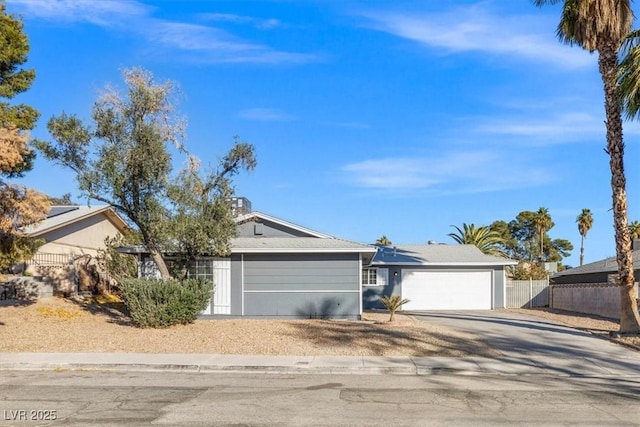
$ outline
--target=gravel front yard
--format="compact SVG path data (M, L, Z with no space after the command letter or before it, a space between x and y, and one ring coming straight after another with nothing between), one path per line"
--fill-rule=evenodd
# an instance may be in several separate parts
M164 329L142 329L132 326L117 304L86 305L57 298L46 298L32 304L10 305L3 301L0 307L0 352L116 352L171 353L249 354L262 355L357 355L386 356L395 355L434 356L497 355L497 353L478 338L447 329L437 328L402 315L396 315L397 320L393 324L377 323L388 319L388 314L380 313L367 314L365 321L319 320L256 320L252 319L198 320L194 324L177 326Z
M416 321L410 317L397 314L395 323L385 323L389 315L385 313L366 313L363 321L327 320L271 320L259 319L199 320L190 325L181 325L164 329L141 329L133 326L121 310L123 306L114 303L88 304L57 298L46 298L34 303L0 302L0 352L113 352L242 354L265 355L335 355L388 356L396 355L457 357L470 355L495 356L499 354L478 337ZM543 310L512 310L561 322L570 326L606 336L610 330L617 330L618 325L608 320L541 309ZM630 344L640 345L640 337L620 339Z

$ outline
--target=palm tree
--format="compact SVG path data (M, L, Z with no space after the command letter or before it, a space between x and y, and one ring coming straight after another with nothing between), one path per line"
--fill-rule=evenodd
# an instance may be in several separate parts
M457 231L457 233L449 233L448 236L454 239L457 243L474 245L480 249L485 254L493 256L505 257L504 253L501 249L501 244L503 244L504 240L497 231L493 231L487 226L476 227L474 224L469 224L463 223L463 229L452 225Z
M640 239L640 222L636 220L636 221L631 222L628 226L630 234L630 238L634 240L639 239Z
M394 316L395 312L401 308L405 304L409 303L411 301L408 299L402 299L399 295L392 296L383 296L379 301L386 307L390 314L389 322L394 322Z
M540 248L540 261L543 262L544 260L544 237L546 232L552 228L554 224L547 208L540 207L533 218L533 224L538 232Z
M387 235L383 235L383 236L379 238L376 240L376 244L382 245L385 246L391 245L393 243L385 236Z
M586 208L582 210L581 214L577 217L576 221L578 225L578 229L581 236L580 257L580 266L584 265L583 264L584 258L584 240L587 236L588 231L592 228L593 223L593 219L592 214L590 210Z
M557 35L560 41L571 45L575 44L591 52L598 52L598 63L604 89L604 96L607 151L609 157L616 250L621 298L620 333L640 333L640 317L635 296L631 242L628 226L626 183L623 161L624 155L624 144L622 130L622 108L624 103L620 101L618 56L625 38L629 32L634 18L630 0L532 0L538 6L563 2L561 19L557 29ZM621 70L634 74L631 68Z

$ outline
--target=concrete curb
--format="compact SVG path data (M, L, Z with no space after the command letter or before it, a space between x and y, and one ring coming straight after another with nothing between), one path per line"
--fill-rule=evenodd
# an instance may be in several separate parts
M417 376L440 375L541 375L593 377L623 376L630 377L640 376L640 370L634 367L598 363L594 360L584 359L577 365L572 359L563 364L554 358L538 357L519 358L499 357L494 358L478 357L411 357L407 356L383 357L355 356L351 357L331 356L278 356L179 354L82 353L0 353L0 370L42 370L107 371L114 372L135 371L144 372L155 371L193 373L248 373L273 374L329 374L352 375L412 375Z

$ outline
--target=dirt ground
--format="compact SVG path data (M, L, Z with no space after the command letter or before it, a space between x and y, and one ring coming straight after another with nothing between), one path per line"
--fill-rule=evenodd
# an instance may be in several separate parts
M388 313L365 313L362 321L304 319L300 320L247 319L198 320L193 324L176 326L164 329L143 329L135 327L124 313L122 304L106 301L89 303L52 297L33 302L16 302L0 301L0 352L107 352L174 353L246 354L267 355L345 355L378 356L406 355L415 356L445 356L456 357L469 355L492 356L499 354L478 337L417 321L408 315L396 314L396 321L388 323ZM617 330L617 324L607 320L546 310L514 310L562 322L570 326L605 335L611 330ZM640 345L640 338L623 338L630 343Z

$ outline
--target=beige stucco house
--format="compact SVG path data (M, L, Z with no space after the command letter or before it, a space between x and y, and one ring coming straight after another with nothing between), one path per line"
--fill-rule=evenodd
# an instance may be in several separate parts
M41 239L45 242L28 263L27 272L39 276L43 276L52 280L56 289L63 292L72 288L75 284L79 263L89 264L97 254L99 249L105 248L105 238L110 237L116 237L127 230L127 225L111 206L102 205L100 206L52 206L47 218L36 225L24 231L31 237Z

